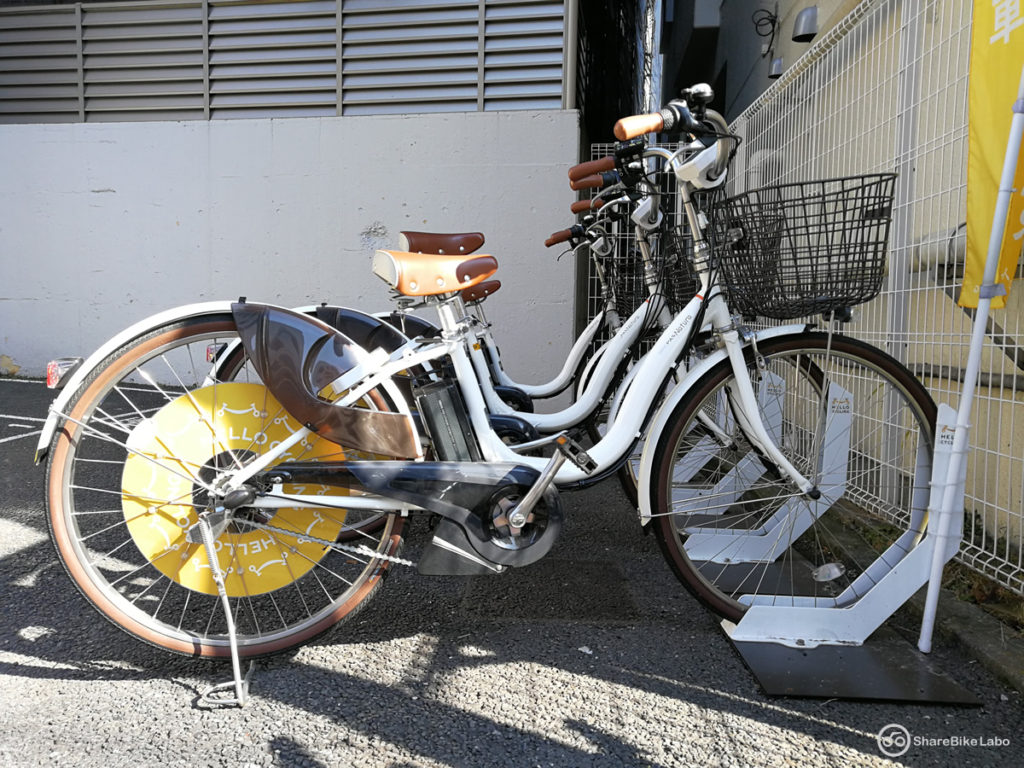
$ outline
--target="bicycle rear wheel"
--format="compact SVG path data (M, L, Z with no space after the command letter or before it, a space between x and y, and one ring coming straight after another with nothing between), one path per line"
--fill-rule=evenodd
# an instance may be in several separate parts
M47 506L51 535L65 568L82 594L116 626L144 641L175 653L225 658L230 652L226 621L203 545L187 541L187 531L195 525L198 510L213 503L210 489L223 472L258 459L271 446L301 428L274 399L241 353L233 317L225 313L170 323L136 339L110 355L84 383L65 411L66 420L51 444L47 469ZM358 611L380 586L401 543L402 518L384 514L384 523L366 527L363 518L381 514L338 508L239 509L216 539L219 567L223 571L243 657L282 652L308 640ZM310 434L280 460L325 461L359 455ZM345 490L327 485L301 489L283 489L324 496L325 501L343 504ZM229 382L215 376L221 351L234 350L240 357L229 366ZM321 542L336 540L357 535L361 550L337 551ZM387 409L387 401L373 393L362 403L368 408Z
M879 578L921 541L925 530L936 408L924 387L907 369L883 352L853 339L822 334L803 334L766 341L747 351L748 372L757 394L759 413L774 441L796 468L816 482L823 495L817 502L806 497L758 456L737 424L732 369L726 360L707 373L680 402L658 441L650 490L655 532L668 564L691 592L722 616L737 621L750 604L848 606L872 589Z

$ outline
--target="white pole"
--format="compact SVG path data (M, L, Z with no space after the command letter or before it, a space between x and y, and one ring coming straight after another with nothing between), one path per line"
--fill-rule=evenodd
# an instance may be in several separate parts
M970 421L976 380L979 372L986 325L992 297L1003 294L1003 289L995 280L1008 210L1013 191L1013 182L1022 139L1024 135L1024 68L1022 70L1017 99L1012 108L1013 112L1009 138L1002 172L979 297L958 413L949 467L941 502L940 515L918 647L924 653L930 652L942 572L949 542L949 532L953 515L963 515L962 492L959 480L966 459Z

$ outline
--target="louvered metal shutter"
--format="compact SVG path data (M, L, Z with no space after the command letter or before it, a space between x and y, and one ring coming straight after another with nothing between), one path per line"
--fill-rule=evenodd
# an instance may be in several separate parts
M337 3L332 0L318 0L313 2L285 2L261 4L230 2L211 2L209 16L210 114L212 118L336 115L337 68L336 63L337 37Z
M429 0L422 2L402 2L398 0L346 0L342 5L342 114L349 115L384 113L475 111L477 107L479 43L479 3L475 0L456 2Z
M517 109L559 109L562 103L564 5L560 2L489 2L484 11L485 30L482 69L482 110Z
M204 117L204 31L202 2L171 5L152 3L125 4L114 6L82 6L80 14L83 59L84 107L86 118L91 121L121 121L159 119L200 119Z
M81 65L78 8L64 7L42 14L30 10L4 13L0 20L0 122L73 122L82 120L81 85Z
M562 107L565 7L560 0L313 0L266 2L248 0L162 0L145 2L27 8L0 10L0 122L38 122L380 114L513 109L557 109Z

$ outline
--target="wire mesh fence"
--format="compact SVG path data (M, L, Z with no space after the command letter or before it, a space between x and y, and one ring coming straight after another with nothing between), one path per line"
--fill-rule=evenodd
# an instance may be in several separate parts
M904 363L926 384L935 400L957 407L969 348L973 311L957 307L965 254L968 77L972 6L970 0L863 0L734 121L733 130L743 137L728 186L731 195L766 186L858 175L897 172L891 227L880 295L859 307L843 331L884 349ZM1005 309L992 311L974 409L966 487L964 536L959 561L1024 595L1024 326L1024 286L1013 289ZM611 145L593 145L594 158L610 153ZM591 312L600 308L589 291ZM627 232L619 247L629 249Z

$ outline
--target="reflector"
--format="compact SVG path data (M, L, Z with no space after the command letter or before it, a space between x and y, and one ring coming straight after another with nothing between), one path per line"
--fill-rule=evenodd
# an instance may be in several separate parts
M47 387L53 389L60 388L67 376L79 367L84 359L80 357L70 357L66 358L58 358L47 363L47 375L46 379Z

